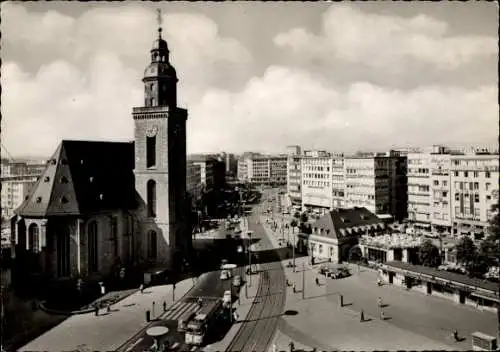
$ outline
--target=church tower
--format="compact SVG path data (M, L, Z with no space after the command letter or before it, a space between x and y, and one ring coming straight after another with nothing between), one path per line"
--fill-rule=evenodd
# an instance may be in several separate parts
M140 228L142 241L141 253L149 264L166 266L172 269L178 269L186 252L190 237L187 229L186 194L186 130L187 110L177 107L177 76L176 71L169 61L169 51L167 43L162 37L161 12L158 12L158 35L150 52L150 63L145 69L143 81L144 87L144 107L133 107L133 116L135 127L135 175L136 189L145 204Z

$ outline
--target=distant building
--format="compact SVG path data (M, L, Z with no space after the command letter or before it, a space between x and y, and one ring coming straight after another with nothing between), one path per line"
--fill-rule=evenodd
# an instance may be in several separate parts
M221 156L223 159L225 166L225 171L226 175L235 177L237 174L238 161L235 155L230 153L222 153Z
M436 146L429 152L408 154L408 220L417 226L437 232L451 233L457 235L463 234L474 235L480 237L484 235L489 221L492 216L491 209L492 205L498 203L498 174L499 163L498 154L491 154L485 149L473 149L451 150L442 146Z
M217 190L217 191L224 186L225 182L225 163L222 158L218 157L217 155L205 154L193 154L188 156L188 160L189 162L199 166L201 171L201 180L203 187L203 192L208 193Z
M287 179L287 155L261 155L253 153L245 153L240 158L238 162L238 179L242 182L246 182L258 185L286 185Z
M19 207L29 194L33 188L39 176L31 176L25 175L23 176L10 176L2 177L1 201L2 211L2 217L5 219L10 219L14 214L14 210Z
M345 157L344 162L345 182L346 186L345 193L345 207L363 206L378 215L386 215L390 214L395 220L402 220L407 217L407 160L405 156L400 156L398 152L392 151L388 153L366 154L360 154L353 156Z
M301 161L301 150L300 146L288 146L287 149L287 194L290 200L291 204L296 205L301 205L302 193L302 184Z
M431 226L431 194L430 190L431 186L431 155L428 153L407 153L408 163L408 220L417 226L425 229L430 230Z
M451 158L450 182L451 188L451 194L452 230L454 234L459 234L474 235L479 238L485 235L488 226L488 222L492 217L492 206L499 203L499 155L491 154L478 153L480 154L454 155Z
M341 208L330 211L325 214L315 222L311 224L312 234L308 235L304 234L299 235L300 239L298 245L298 250L306 250L313 258L321 260L327 260L331 262L338 263L348 260L349 252L351 248L357 245L361 236L368 233L373 234L377 234L385 231L385 224L374 214L364 207L355 207L347 209Z
M186 189L189 194L191 199L191 206L194 208L199 201L201 200L203 188L202 185L201 170L201 166L192 162L187 162Z

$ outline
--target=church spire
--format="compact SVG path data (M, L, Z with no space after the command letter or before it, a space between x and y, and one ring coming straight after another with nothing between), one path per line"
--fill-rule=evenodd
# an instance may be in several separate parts
M161 40L162 38L161 34L162 32L162 12L160 8L159 8L155 11L157 11L157 15L158 33L158 39Z
M177 94L177 90L176 86L178 79L174 68L169 61L169 51L167 42L162 37L162 14L161 9L156 9L157 14L156 18L158 27L158 36L155 40L151 52L151 59L150 64L146 67L143 80L145 88L145 106L149 107L158 106L176 106Z

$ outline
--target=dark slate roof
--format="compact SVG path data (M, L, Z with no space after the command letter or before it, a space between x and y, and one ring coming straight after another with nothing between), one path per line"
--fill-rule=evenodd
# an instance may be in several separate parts
M341 208L333 210L324 215L312 224L313 234L325 236L331 238L342 238L354 232L364 231L370 228L384 228L383 222L373 213L363 207L356 207L352 208ZM315 228L322 230L321 233L314 233Z
M79 215L111 209L134 209L136 205L135 179L133 174L134 164L134 144L130 142L104 142L63 140L52 157L47 163L45 170L30 194L15 212L19 215L29 217L41 217L67 215Z
M498 284L493 282L476 278L472 278L466 275L456 273L418 265L414 265L409 263L398 261L391 261L384 264L387 265L386 266L426 275L432 276L438 278L449 281L466 285L473 287L478 287L487 290L495 292L498 288Z

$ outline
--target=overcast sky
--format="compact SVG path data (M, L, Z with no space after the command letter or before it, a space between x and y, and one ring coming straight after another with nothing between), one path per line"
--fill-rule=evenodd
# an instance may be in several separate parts
M496 3L476 2L458 2L284 3L245 2L147 3L2 2L2 143L12 155L51 155L61 139L124 140L133 138L132 107L143 104L142 76L149 59L149 51L156 36L156 8L162 8L164 34L171 51L171 60L179 75L179 105L189 108L187 152L284 151L286 145L297 144L307 148L321 148L334 151L385 150L393 146L426 146L438 143L496 145L498 134L498 15Z

